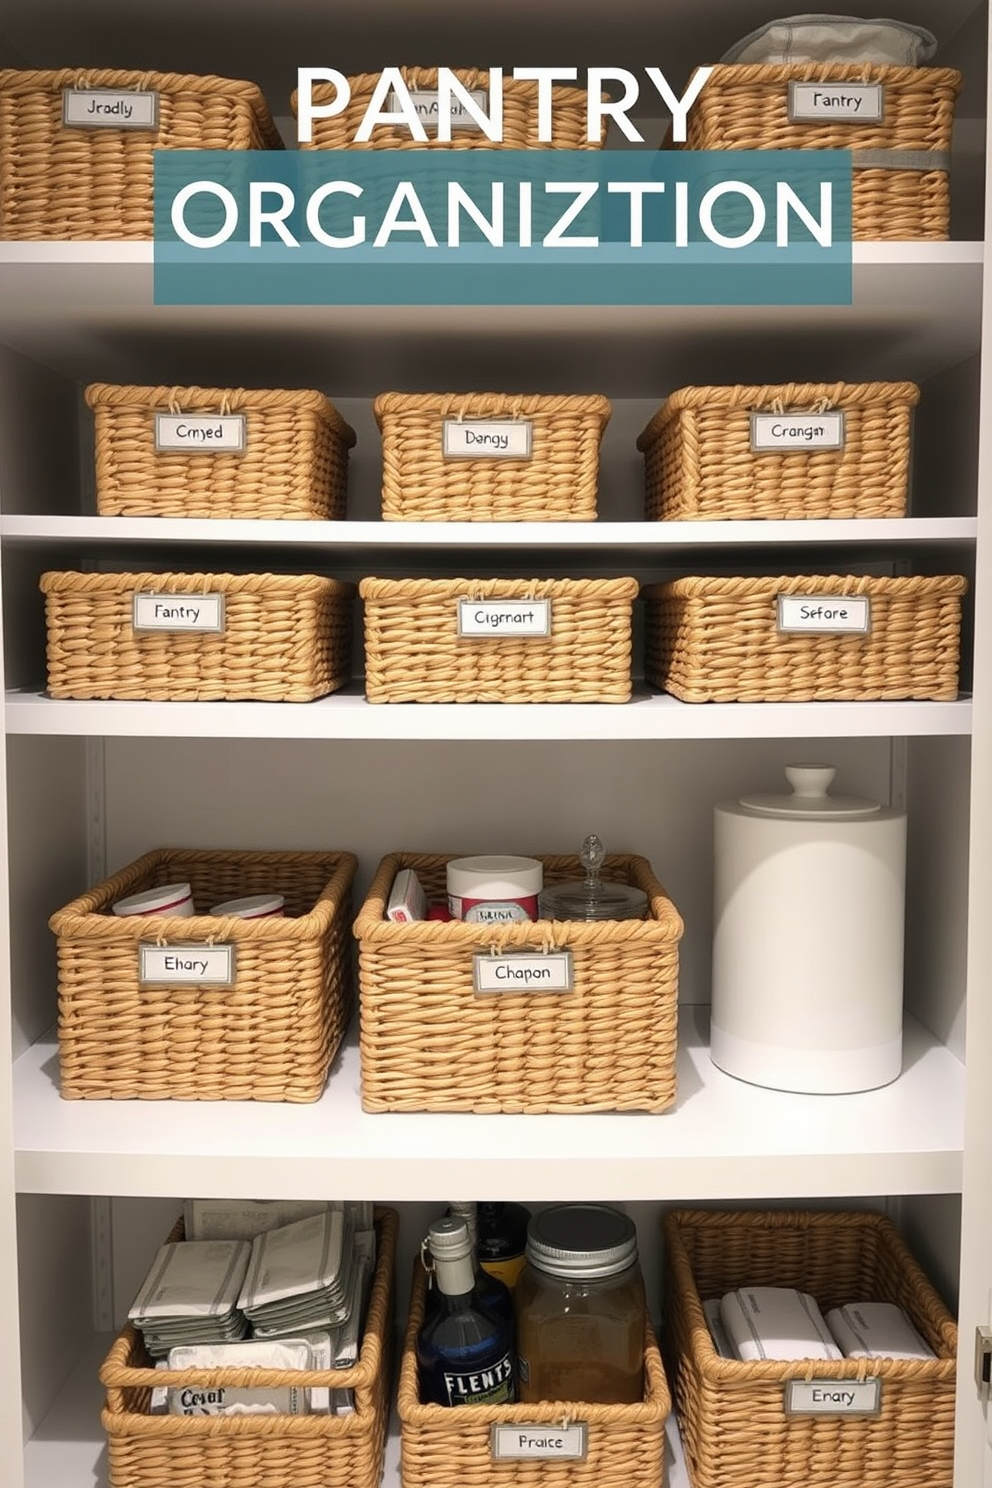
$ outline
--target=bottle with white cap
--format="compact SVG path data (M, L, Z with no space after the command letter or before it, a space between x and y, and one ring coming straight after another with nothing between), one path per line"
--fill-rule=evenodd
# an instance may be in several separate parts
M472 1241L465 1220L452 1216L433 1220L426 1243L438 1293L436 1306L421 1328L416 1347L421 1402L449 1407L512 1403L516 1397L512 1336L510 1326L481 1307L475 1281Z

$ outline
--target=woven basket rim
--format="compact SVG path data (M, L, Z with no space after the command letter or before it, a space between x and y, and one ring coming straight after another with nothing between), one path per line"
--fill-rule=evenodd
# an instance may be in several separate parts
M911 408L920 401L920 389L915 383L905 382L836 383L831 384L797 383L762 385L731 384L686 386L671 392L637 438L637 449L644 453L655 443L668 423L682 411L717 407L730 410L759 411L769 404L781 402L784 412L802 411L806 403L828 401L830 409L862 407L899 402Z
M954 68L902 66L876 63L837 62L792 64L770 63L719 63L712 66L703 93L720 85L778 83L789 81L877 81L909 91L921 91L950 86L957 94L963 84L963 74Z
M556 394L471 392L457 393L417 393L383 392L373 402L373 411L381 430L385 419L404 413L446 417L452 416L487 417L501 410L506 418L531 417L537 414L598 417L602 431L610 420L612 409L609 399L600 394Z
M405 84L413 90L437 88L438 67L400 66L398 70ZM350 90L349 108L358 99L371 96L381 77L381 72L350 74L347 79ZM502 91L504 100L515 97L537 99L538 83L534 81L503 76ZM560 106L587 107L586 90L556 84L552 84L552 100ZM489 87L490 71L484 68L450 68L450 72L467 89ZM324 101L334 95L334 85L330 83L319 83L312 88L313 101ZM291 93L291 108L295 117L298 107L298 88ZM609 96L604 92L601 97L606 100Z
M608 579L491 579L469 578L439 579L384 579L369 576L359 581L358 592L363 600L377 602L407 602L419 599L441 600L460 597L497 598L544 598L635 599L639 589L638 581L630 576Z
M140 385L93 383L86 387L84 395L90 409L138 408L170 412L177 403L187 405L177 410L213 408L217 405L228 404L231 412L252 409L292 410L312 412L324 419L351 448L358 437L330 400L322 393L314 389L222 388L194 386Z
M733 577L715 576L688 576L666 582L646 585L640 593L648 600L767 597L783 594L833 591L844 595L877 594L881 597L926 596L953 596L968 593L969 581L961 575L919 576L794 575L788 576Z
M346 597L354 593L354 584L319 575L275 574L233 574L158 572L91 573L72 570L56 570L43 573L39 579L39 588L44 594L79 593L120 593L139 592L146 589L157 592L171 592L162 585L187 586L191 592L221 591L227 593L286 593L335 595Z

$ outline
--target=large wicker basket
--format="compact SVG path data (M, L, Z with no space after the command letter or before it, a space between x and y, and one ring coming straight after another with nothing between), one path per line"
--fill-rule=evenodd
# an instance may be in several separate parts
M686 702L869 700L954 700L958 694L962 594L968 585L963 577L861 577L835 576L767 577L688 577L644 589L647 607L645 671L648 681ZM777 628L780 596L867 597L870 602L870 633L783 633Z
M609 401L601 396L469 394L415 394L385 393L373 405L383 438L382 516L387 521L592 521L596 516L600 441L611 411ZM450 458L444 454L444 429L447 421L458 424L495 421L522 425L529 436L530 454L520 458L492 456Z
M398 1410L401 1427L401 1488L465 1488L469 1484L524 1488L665 1488L665 1421L670 1409L670 1395L657 1344L649 1323L646 1327L644 1349L645 1392L643 1401L628 1405L550 1402L528 1404L464 1406L456 1409L420 1404L415 1343L424 1315L425 1273L419 1260L415 1266L398 1386ZM553 1426L581 1423L587 1425L587 1457L584 1461L493 1460L490 1439L492 1425Z
M853 237L860 240L946 239L949 231L949 159L955 102L963 81L959 72L949 69L840 63L836 64L723 64L715 66L688 115L686 148L697 150L836 150L853 152ZM790 83L873 84L883 87L883 117L876 123L836 120L792 123L789 116Z
M953 1320L888 1220L876 1213L732 1212L681 1210L664 1217L665 1345L683 1442L694 1488L781 1488L785 1484L802 1484L809 1488L837 1488L841 1484L893 1488L950 1488L952 1470L957 1330ZM823 1311L853 1301L885 1301L902 1307L938 1358L932 1361L863 1360L778 1362L725 1360L714 1350L701 1303L744 1285L794 1287L812 1293ZM873 1417L786 1415L784 1397L789 1381L822 1380L858 1381L871 1376L881 1380L880 1415Z
M163 1488L187 1484L202 1488L362 1488L379 1488L388 1420L392 1354L394 1267L398 1220L394 1209L376 1209L377 1258L358 1364L346 1371L293 1371L220 1369L203 1371L155 1371L137 1332L128 1325L115 1341L99 1372L107 1396L101 1418L108 1442L110 1488ZM152 1387L241 1387L280 1388L289 1385L354 1391L353 1415L191 1417L148 1414ZM182 1239L181 1224L169 1239Z
M0 72L0 237L11 239L150 239L153 235L153 163L155 150L277 150L283 145L257 85L217 77L109 69L67 69ZM158 94L158 125L153 129L67 127L63 122L63 91L77 88L149 92Z
M95 416L97 508L105 516L339 520L345 515L348 452L356 436L325 396L317 391L117 386L95 383L86 389L86 399ZM229 452L202 443L194 448L158 450L157 425L159 414L239 415L244 417L244 452Z
M664 1111L674 1103L676 1092L678 953L683 921L643 857L608 856L603 875L641 887L648 895L649 915L644 921L583 923L538 921L495 927L459 922L392 923L383 914L397 871L412 866L430 898L444 898L448 856L399 853L383 858L354 927L360 950L362 1104L369 1111L573 1112L619 1110ZM480 952L553 950L568 949L573 957L574 991L475 994L472 958ZM578 877L582 873L575 857L542 857L546 885Z
M908 490L912 413L920 392L912 383L806 384L716 386L683 388L671 394L637 440L645 458L646 515L649 520L719 520L847 518L892 518L905 516ZM753 448L752 415L782 414L782 428L789 429L789 414L803 414L800 436L787 447ZM811 428L809 415L831 414L830 426L823 425L828 440L839 434L841 447L803 447Z
M358 587L365 604L366 691L369 702L628 702L631 695L631 608L639 587L633 578L567 580L490 579L394 580L367 578ZM459 603L463 598L485 602L509 599L551 601L551 634L546 636L463 636L458 633Z
M584 89L556 86L552 88L552 141L542 143L538 138L538 83L506 77L502 81L503 105L502 141L492 141L480 129L453 128L451 141L438 141L429 125L425 126L428 137L427 143L414 140L405 124L374 124L369 141L358 141L355 137L381 77L377 72L349 77L350 97L344 109L333 117L314 119L312 141L299 143L301 149L343 150L348 149L479 149L496 150L555 149L583 150L600 148L607 130L604 118L601 140L590 142L587 138L587 97ZM409 92L435 93L438 85L438 68L404 67L399 70ZM489 73L486 69L451 69L466 90L489 92ZM326 105L335 98L335 89L330 84L313 87L313 102ZM298 106L298 94L294 91L291 102L295 117Z
M353 1008L350 948L351 887L358 861L349 853L286 853L163 849L150 852L53 915L49 923L58 940L60 1091L66 1099L233 1100L312 1102L319 1098ZM233 944L235 982L231 989L187 984L151 987L139 983L139 945L145 944ZM188 880L198 913L190 918L170 916L116 917L113 902L136 892ZM265 891L285 895L286 917L252 920L208 915L210 905Z
M311 701L342 687L350 676L352 586L319 576L164 573L88 573L68 571L43 573L39 584L46 596L48 683L52 697L86 699ZM134 629L134 597L147 594L170 596L221 595L223 600L224 630L184 632Z

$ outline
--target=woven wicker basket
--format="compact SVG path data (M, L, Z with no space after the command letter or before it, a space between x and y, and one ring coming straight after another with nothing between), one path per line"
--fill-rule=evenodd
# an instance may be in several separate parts
M963 81L959 73L950 69L841 63L828 65L726 64L715 66L688 116L686 148L697 150L819 149L853 151L852 211L855 240L947 239L950 201L948 171L955 102ZM877 123L836 120L820 122L789 122L790 83L879 83L884 90L883 118Z
M382 516L387 521L592 521L596 516L600 441L611 412L605 397L480 394L413 394L385 393L373 405L383 438ZM444 424L490 420L529 424L531 454L527 457L450 458L444 455Z
M205 1371L155 1371L137 1332L128 1325L115 1341L99 1372L107 1395L102 1420L108 1443L110 1488L164 1488L186 1484L209 1488L380 1488L388 1418L392 1352L394 1264L398 1215L391 1209L376 1209L377 1259L358 1364L347 1371L293 1371L220 1369ZM152 1387L200 1387L216 1386L277 1388L289 1385L354 1391L354 1415L195 1417L148 1414ZM169 1238L182 1239L181 1223Z
M584 150L600 148L606 133L605 118L600 141L587 141L587 98L585 89L552 87L552 141L543 143L538 140L538 83L506 77L503 81L503 125L501 142L492 141L480 130L453 128L451 142L434 139L429 124L427 144L413 140L406 125L375 124L368 142L354 139L381 76L377 72L349 77L350 98L344 109L333 117L313 120L312 141L299 143L301 149L343 150L366 149L477 149L494 150L555 149ZM402 67L399 71L409 91L437 92L438 68ZM457 78L468 91L489 91L489 72L484 69L451 69ZM313 102L324 105L335 98L335 89L329 84L313 88ZM298 94L294 91L291 101L294 118L297 114Z
M665 1344L682 1436L694 1488L781 1488L785 1484L803 1484L810 1488L837 1488L840 1483L875 1488L949 1488L952 1479L956 1325L889 1222L877 1213L729 1212L682 1210L665 1216ZM721 1358L714 1350L701 1303L744 1285L796 1287L811 1293L823 1310L854 1301L886 1301L901 1306L938 1357L934 1361L861 1360L745 1363ZM788 1380L859 1380L873 1375L881 1380L881 1412L876 1418L787 1416L783 1405Z
M355 443L355 434L325 397L317 391L116 386L95 383L86 389L86 400L95 413L97 509L104 516L337 520L345 515L348 451ZM245 452L227 452L202 444L189 450L156 450L157 414L243 415L245 419Z
M968 582L960 576L920 577L791 576L754 578L688 577L644 589L647 608L645 671L648 681L686 702L868 700L954 700L958 695L961 601ZM868 634L781 633L778 629L778 597L787 596L868 596L872 627Z
M48 683L52 697L86 699L311 701L342 687L350 676L352 587L318 576L202 574L49 572L41 576L40 587L46 596ZM140 594L223 596L225 629L221 632L142 631L133 629L133 600Z
M36 71L0 70L0 237L11 239L150 239L153 235L153 151L170 149L244 151L282 149L282 141L256 84L215 77L138 71L61 69ZM152 92L158 93L158 127L149 130L66 127L63 123L63 90L75 88Z
M631 694L631 617L638 586L634 579L533 580L519 579L385 580L367 577L358 587L365 606L366 691L369 702L627 702ZM458 600L465 598L482 601L509 599L551 599L551 635L546 637L475 637L458 635Z
M912 411L920 391L911 383L688 387L672 393L637 440L645 458L646 515L649 520L711 520L852 518L894 518L906 515ZM827 412L843 414L843 447L753 450L751 414Z
M318 1099L352 1011L350 948L351 887L358 861L349 853L276 853L163 849L147 854L54 914L49 923L58 940L60 1091L66 1099L237 1100L312 1102ZM139 944L152 941L158 944L233 944L236 982L231 989L186 984L152 988L139 985ZM190 919L172 916L116 917L111 905L129 894L176 882L190 882L198 914ZM286 897L286 917L254 920L205 914L212 904L264 891Z
M645 1328L645 1399L637 1404L615 1405L551 1402L529 1404L464 1406L456 1409L420 1404L415 1343L424 1315L425 1286L423 1266L415 1262L409 1316L404 1340L397 1395L401 1432L401 1479L403 1488L465 1488L468 1484L521 1488L665 1488L665 1421L670 1409L670 1396L658 1348L650 1324ZM588 1455L584 1461L492 1461L490 1435L492 1425L560 1426L565 1423L588 1426Z
M650 911L645 921L583 923L539 921L496 927L457 922L392 923L383 914L397 871L412 866L430 898L444 899L448 856L400 853L383 858L354 927L360 950L362 1104L369 1111L567 1112L621 1110L664 1111L674 1103L676 1092L678 953L683 921L643 857L610 856L604 866L604 876L636 885L647 893ZM559 949L571 950L574 970L573 992L476 994L473 989L473 956L480 951ZM542 857L546 885L582 875L576 857Z

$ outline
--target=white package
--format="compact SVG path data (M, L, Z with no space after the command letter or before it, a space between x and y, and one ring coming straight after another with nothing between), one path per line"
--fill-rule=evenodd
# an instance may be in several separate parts
M740 1359L724 1324L721 1313L721 1299L711 1299L703 1302L703 1310L709 1329L715 1350L722 1357L735 1360Z
M319 1214L329 1207L328 1201L192 1199L184 1203L185 1236L187 1240L252 1240L258 1235Z
M170 1242L160 1248L149 1272L129 1312L129 1319L139 1326L158 1318L172 1319L181 1318L222 1317L234 1311L251 1254L251 1246L243 1242Z
M826 1322L846 1358L932 1359L936 1357L913 1326L903 1310L894 1304L865 1302L847 1304L841 1308L833 1309L826 1314Z
M879 18L867 19L849 16L806 14L776 19L750 33L735 44L720 60L724 63L799 65L810 63L860 63L901 66L918 66L931 60L936 50L936 38L928 30L905 22Z
M767 1359L785 1361L801 1359L840 1360L843 1356L829 1331L815 1299L808 1294L791 1288L761 1287L746 1287L726 1294L721 1301L721 1316L741 1360L752 1361Z
M184 1416L219 1416L271 1414L299 1415L308 1413L307 1390L298 1386L248 1388L199 1385L172 1387L168 1389L168 1409L170 1414ZM263 1343L251 1339L241 1344L182 1346L170 1350L168 1362L170 1369L199 1371L224 1368L246 1368L292 1370L304 1370L310 1367L311 1349L306 1342Z

